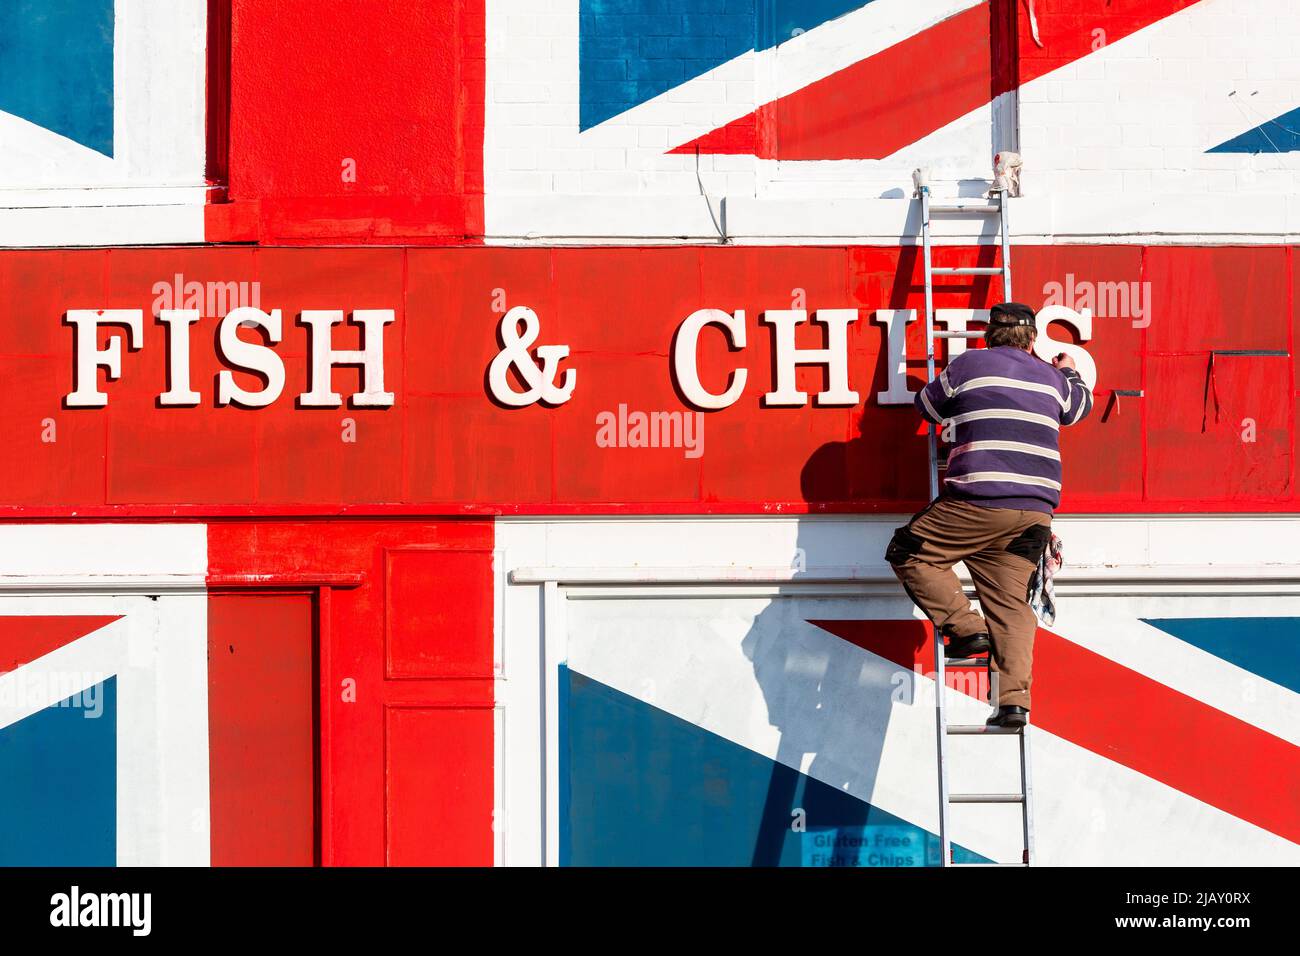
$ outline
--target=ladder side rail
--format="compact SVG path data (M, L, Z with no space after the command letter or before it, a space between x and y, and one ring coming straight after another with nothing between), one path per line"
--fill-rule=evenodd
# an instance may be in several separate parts
M941 629L932 623L935 665L935 702L941 866L951 866L950 808L946 768L947 748L945 695L946 673L943 643ZM928 186L920 186L919 193L922 221L922 248L924 274L927 383L934 380L935 374L935 323L933 293L933 271L930 223L930 195ZM931 501L938 495L938 467L937 426L931 423L927 429L929 485Z
M1033 865L1036 861L1032 810L1033 794L1030 749L1030 729L1028 724L1021 729L1019 745L1021 770L1021 792L1025 796L1021 805L1023 822L1024 851L1023 860L1025 865Z
M1003 296L1004 301L1013 301L1012 288L1011 259L1011 252L1009 234L1009 196L1007 190L1001 190L999 194L999 212L1002 254Z
M952 858L950 808L953 801L947 778L947 738L949 731L946 715L946 660L941 629L931 621L935 662L935 702L938 769L941 866L956 866ZM976 269L934 269L932 258L931 211L929 186L920 186L917 191L921 206L924 279L927 382L934 380L936 368L935 343L938 338L974 338L983 333L942 334L935 331L934 280L935 274L976 274ZM1022 865L1035 863L1034 837L1032 814L1032 772L1030 758L1029 731L1027 725L1017 733L1020 762L1023 846ZM1000 190L997 196L997 208L1002 256L1001 268L985 271L1002 275L1004 301L1013 301L1007 190ZM939 495L938 426L931 424L927 430L930 499ZM996 802L1013 802L1001 799L1011 795L986 795L960 794L964 802L989 802L989 796L1000 798ZM976 728L963 726L955 732L959 734L975 732Z

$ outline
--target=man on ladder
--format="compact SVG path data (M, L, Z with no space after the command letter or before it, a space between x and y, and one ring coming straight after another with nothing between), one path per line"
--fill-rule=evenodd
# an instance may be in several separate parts
M1022 727L1028 722L1035 615L1026 600L1030 579L1049 540L1052 513L1059 503L1061 468L1058 428L1082 421L1092 409L1092 395L1067 355L1058 355L1050 365L1032 354L1037 324L1032 308L1008 301L993 307L984 337L988 348L965 351L917 395L915 404L926 421L941 428L952 445L943 491L906 525L896 530L885 555L910 597L948 640L944 656L963 659L989 650L997 710L987 723L1005 728ZM984 616L973 610L952 567L963 560L972 579Z

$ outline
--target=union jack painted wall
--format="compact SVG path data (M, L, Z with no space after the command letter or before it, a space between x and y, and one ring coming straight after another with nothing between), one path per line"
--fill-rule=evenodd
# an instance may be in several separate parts
M1283 0L218 0L10 2L0 19L0 730L0 863L935 865L939 855L927 633L882 561L890 530L926 498L925 440L906 396L921 384L923 289L911 171L927 166L936 196L982 196L997 150L1023 154L1022 194L1010 201L1015 297L1047 311L1041 332L1095 367L1097 412L1063 439L1065 486L1057 529L1067 545L1057 624L1039 633L1034 710L1038 845L1042 863L1294 864L1300 855L1300 561L1296 475L1297 10ZM954 839L968 860L1017 858L1017 824L984 809L954 818ZM937 265L991 265L1000 253L987 222L939 226ZM942 321L976 327L1002 290L981 276L938 291ZM790 348L840 354L851 401L825 400L837 372L812 363L791 370L802 401L772 402ZM967 789L999 788L1009 754L975 751L954 757ZM958 716L983 715L980 673L954 672L944 692ZM573 393L530 390L549 353ZM691 396L735 387L729 403L702 408ZM773 316L792 311L802 317L783 346ZM518 344L523 309L537 319L535 339ZM848 310L842 343L825 318Z

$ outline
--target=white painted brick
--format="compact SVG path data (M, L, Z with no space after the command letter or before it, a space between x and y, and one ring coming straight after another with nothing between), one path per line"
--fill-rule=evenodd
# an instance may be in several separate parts
M1127 147L1142 147L1150 144L1150 129L1145 125L1127 124L1122 127L1122 144Z
M1193 175L1187 170L1160 169L1151 171L1151 192L1161 194L1185 194L1194 190L1195 183Z
M1235 172L1230 170L1213 170L1200 172L1198 178L1204 181L1209 192L1220 193L1234 192L1237 185L1237 176Z
M714 113L712 108L709 104L691 103L681 103L680 108L680 121L687 125L704 128L710 127L714 122Z
M1204 38L1184 35L1178 35L1176 31L1163 27L1156 35L1150 38L1147 44L1148 55L1155 59L1175 58L1180 59L1203 59L1206 54L1207 45Z
M1191 27L1197 36L1219 39L1227 39L1241 35L1245 24L1238 18L1226 13L1221 15L1217 14L1205 15L1196 18Z
M1060 101L1064 102L1087 103L1110 102L1118 98L1118 92L1108 81L1086 80L1064 85L1061 95Z
M694 156L680 155L655 154L647 157L641 168L652 170L664 170L673 171L688 168L692 170L696 169ZM708 157L700 156L701 168Z
M1122 59L1105 61L1104 77L1098 77L1109 84L1114 83L1139 83L1145 81L1152 71L1152 59Z
M493 97L497 102L505 104L512 103L541 103L548 102L550 98L549 91L545 85L530 83L503 83L494 84L492 91Z
M509 139L510 145L516 147L533 149L547 145L550 141L551 127L541 126L519 126L511 130Z
M728 84L720 82L697 82L679 88L668 93L667 98L669 102L709 104L727 103L726 88Z
M720 154L712 157L712 168L719 171L734 172L747 172L752 175L756 166L756 160L753 156Z
M756 100L756 91L754 83L741 81L725 82L726 101L730 103L745 104L754 104Z
M537 77L547 75L548 63L543 59L518 57L509 59L507 62L504 80L511 83L528 84L536 82Z
M1246 61L1247 71L1247 77L1250 79L1273 79L1276 75L1276 70L1275 61L1271 60L1262 60L1252 59Z
M582 173L574 171L561 171L553 174L553 192L562 195L575 195L582 194Z
M626 150L614 148L595 150L595 168L602 171L626 169L627 163Z
M524 171L536 170L538 165L538 158L536 150L528 149L515 149L500 152L504 153L504 163L507 168Z
M537 151L537 161L540 168L556 171L589 170L595 167L593 151L578 149L555 149L549 148Z
M494 188L503 193L516 193L529 194L548 193L552 191L553 183L553 177L551 173L530 172L501 171L494 174Z
M755 178L751 173L735 172L725 173L727 195L754 195Z
M489 42L497 41L501 48L491 50L503 54L507 63L511 64L515 61L543 61L551 58L551 42L546 38L534 36L514 34L503 34L489 37Z
M639 129L637 144L642 147L668 148L668 128L660 126L652 126Z
M637 126L608 124L595 131L589 131L586 135L586 141L592 143L593 147L611 147L630 148L638 146L641 131ZM558 146L564 143L573 146L572 127L565 126L556 129L551 144Z
M1126 194L1139 194L1151 192L1152 175L1149 170L1137 170L1135 171L1124 171L1123 176L1123 189Z
M567 126L576 127L578 121L576 105L545 103L514 103L502 102L494 97L495 111L500 120L509 127L520 126Z
M1085 57L1068 67L1072 72L1073 77L1080 80L1100 80L1106 78L1107 70L1107 64L1103 59L1094 57Z
M1075 163L1078 169L1087 171L1107 169L1111 164L1111 158L1110 151L1101 147L1087 146L1078 148Z
M624 170L594 170L581 173L581 191L585 193L600 193L623 194L638 192L640 186L640 180L636 173Z
M1237 173L1239 188L1244 192L1270 193L1276 195L1296 194L1297 190L1297 175L1294 171L1278 170L1242 170Z
M1159 169L1162 163L1168 162L1168 153L1157 146L1135 148L1126 152L1126 158L1134 169Z
M1117 193L1122 190L1123 182L1122 173L1109 170L1078 170L1069 179L1070 191L1076 193Z

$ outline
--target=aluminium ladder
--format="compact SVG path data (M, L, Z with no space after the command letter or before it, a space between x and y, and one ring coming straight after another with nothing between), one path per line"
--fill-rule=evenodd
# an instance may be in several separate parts
M988 666L986 659L945 660L942 632L932 624L935 667L936 730L938 771L941 866L989 864L955 864L952 858L950 808L952 804L1019 804L1022 810L1023 850L1021 863L1004 865L1030 865L1034 859L1032 815L1032 783L1028 725L1023 728L991 727L983 724L965 725L948 725L945 700L947 666ZM933 381L935 374L935 339L978 339L983 332L936 330L933 293L935 276L1002 276L1004 301L1012 301L1011 268L1007 199L1005 191L991 190L989 202L970 204L931 204L929 185L917 185L917 195L920 200L925 291L925 314L927 381ZM980 734L1018 736L1021 788L1019 793L950 793L947 772L947 737ZM931 213L959 215L998 216L1002 256L1001 266L981 267L936 268L932 265ZM938 426L930 425L928 431L929 488L931 501L939 495L939 471L945 466L939 461Z

